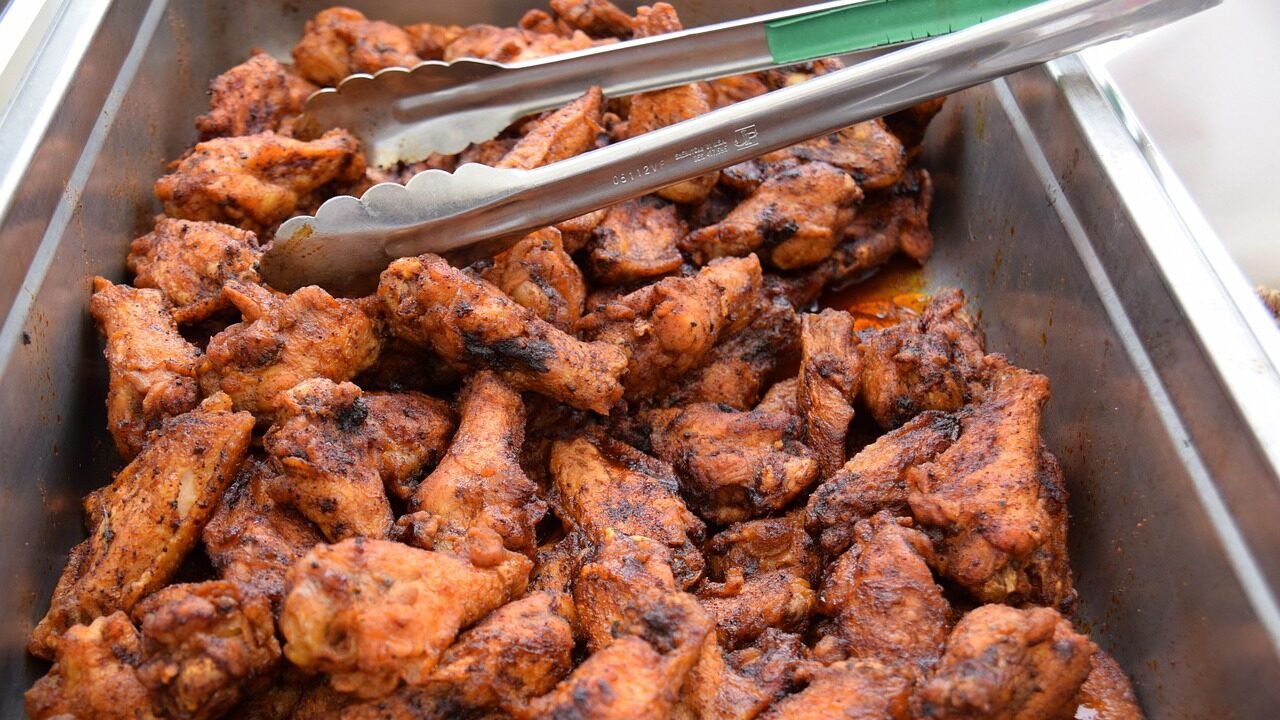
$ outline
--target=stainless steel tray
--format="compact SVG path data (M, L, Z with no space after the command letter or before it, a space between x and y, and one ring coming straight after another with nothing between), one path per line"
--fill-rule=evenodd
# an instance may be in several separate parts
M1280 616L1274 592L1280 585L1280 436L1280 374L1253 311L1236 303L1245 290L1179 216L1149 159L1109 97L1080 61L1069 59L955 96L930 132L925 161L937 177L936 254L926 271L931 285L960 285L979 309L992 347L1050 376L1055 390L1046 418L1047 442L1061 457L1072 493L1072 552L1081 594L1080 623L1132 673L1151 718L1275 718L1280 707ZM86 308L92 274L122 278L126 246L156 211L150 184L195 138L190 119L204 110L206 82L258 45L285 57L306 19L325 5L310 0L248 3L188 0L65 0L0 126L0 311L0 557L0 575L9 587L0 597L0 717L21 717L21 694L44 668L24 656L25 636L43 611L68 549L83 536L79 497L105 482L118 463L104 429L105 368ZM369 15L397 21L514 23L525 2L417 3L351 2ZM689 25L801 3L747 1L734 3L674 2Z

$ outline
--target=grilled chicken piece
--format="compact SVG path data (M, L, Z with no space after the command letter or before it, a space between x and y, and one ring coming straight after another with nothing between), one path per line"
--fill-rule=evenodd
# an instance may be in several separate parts
M947 98L944 96L925 101L904 110L886 116L884 120L890 131L900 139L907 153L908 158L912 160L919 156L927 128L933 119L942 108Z
M587 337L625 348L630 356L625 381L628 400L650 397L705 361L718 341L739 331L751 320L760 303L761 272L758 259L750 257L724 260L710 264L693 277L670 277L606 303L584 318L580 326Z
M898 182L906 170L907 160L902 141L889 131L882 119L874 119L847 127L841 130L762 156L758 162L775 163L792 158L807 162L822 162L836 167L848 173L863 190L869 191L887 188Z
M870 520L859 521L854 529L855 544L829 567L818 597L818 611L835 619L834 627L851 658L876 661L907 676L922 679L930 675L942 652L947 638L950 609L925 560L932 555L932 546L924 534L910 527L910 521L881 511Z
M209 558L222 579L234 582L244 591L255 593L269 600L277 612L285 594L285 577L288 569L312 547L324 539L316 527L291 509L276 502L268 493L276 473L266 461L251 457L246 460L236 481L223 495L219 505L203 532L202 539Z
M107 404L108 428L122 457L127 460L136 456L146 443L148 434L159 427L163 421L193 409L200 402L200 390L195 377L201 352L181 336L162 293L153 289L137 289L124 285L114 285L103 277L93 279L94 292L89 310L106 340L105 352L109 373Z
M825 667L808 667L797 675L809 684L804 690L782 699L760 716L764 720L824 720L837 717L853 720L907 720L913 716L910 710L911 686L908 680L884 666L871 662L841 662Z
M819 466L811 451L800 442L802 427L800 421L793 416L755 411L739 412L708 403L698 403L678 408L651 411L645 418L651 429L651 440L655 454L673 465L682 481L682 486L694 509L709 520L722 524L751 519L767 512L781 509L818 479Z
M506 64L524 62L557 54L589 48L612 40L593 41L586 33L575 31L565 34L558 32L549 33L523 28L502 28L485 24L475 24L466 27L444 50L444 60L451 61L461 58L478 58Z
M627 635L588 657L563 681L551 692L532 701L527 708L514 715L521 720L533 720L539 718L578 718L593 720L666 720L676 702L679 684L672 685L673 680L682 680L661 653L652 645L639 637Z
M501 168L531 169L569 158L594 148L597 135L601 130L600 112L603 98L599 87L592 87L582 96L537 122L495 166Z
M960 413L960 437L935 460L906 470L910 508L919 525L937 537L937 569L983 602L1034 603L1070 611L1075 598L1066 546L1067 520L1067 493L1059 465L1040 439L1040 416L1049 396L1048 378L1009 365L1001 355L986 358L983 370L992 377L985 401Z
M845 311L827 309L817 314L807 313L801 316L800 342L801 356L797 390L797 405L804 428L804 442L812 450L822 477L830 477L845 464L845 444L849 425L854 416L853 404L858 390L862 365L855 338L853 317Z
M319 88L264 52L258 52L246 61L215 78L210 86L211 105L210 112L197 118L195 124L203 141L218 137L234 137L251 135L271 131L290 135L293 118L301 112L306 99Z
M1097 649L1093 643L1073 630L1069 622L1052 609L1038 607L1021 610L1002 605L984 605L963 617L952 632L935 675L917 690L920 718L982 718L986 720L1062 720L1073 717L1077 704L1073 701L1090 672L1091 658Z
M797 417L799 416L798 393L798 377L794 377L776 382L771 386L754 409L762 412L781 413Z
M322 11L306 23L303 36L292 52L296 68L307 79L321 86L336 86L343 78L354 73L372 73L388 67L413 67L423 60L415 52L417 42L406 30L386 22L369 20L360 12L346 7L333 7Z
M130 610L139 600L166 584L200 537L201 531L217 506L220 497L234 479L247 451L254 424L250 414L232 412L230 399L222 393L206 399L199 408L165 421L150 444L116 476L111 485L91 493L84 501L90 536L72 550L52 597L50 609L32 633L28 651L40 657L51 659L61 634L74 623L85 623L118 610Z
M224 296L241 312L244 321L230 326L209 341L199 374L205 394L222 391L233 397L237 409L248 410L264 422L273 418L278 408L279 396L305 379L324 378L337 382L349 380L374 363L383 345L374 322L363 310L360 301L335 298L317 286L304 287L285 297L260 286L229 282L223 289Z
M423 60L442 60L446 49L451 43L462 35L465 30L462 26L427 23L416 23L403 28L413 41L413 53Z
M492 283L518 304L533 311L537 316L566 333L573 334L583 313L586 297L586 286L582 273L564 248L560 232L552 226L534 232L493 258L493 264L482 273L483 279Z
M377 293L390 315L393 332L413 342L430 346L441 358L459 367L475 366L492 369L515 388L542 393L580 409L606 413L623 394L619 379L627 366L624 351L605 343L588 343L569 336L506 297L498 289L448 265L443 259L430 254L396 261L383 273Z
M762 519L736 523L712 537L706 546L709 576L721 581L733 570L738 570L745 578L775 571L786 571L798 577L812 580L817 577L821 566L813 541L805 530L803 512L793 512L782 517Z
M676 244L685 233L684 225L677 212L676 206L664 202L652 196L645 196L612 206L599 224L595 226L588 247L588 255L592 272L595 278L606 284L622 284L670 274L678 270L684 261Z
M738 648L757 639L770 628L791 632L800 632L806 627L815 603L815 594L808 580L787 570L778 570L747 576L738 568L727 571L725 583L706 583L698 592L698 598L715 621L717 634L722 645L731 648Z
M619 534L644 536L662 544L671 550L674 573L681 587L688 588L702 575L704 560L698 547L705 529L703 523L686 508L678 493L679 485L670 466L612 439L581 436L569 441L558 441L552 447L551 470L555 485L553 500L560 516L581 530L591 542L602 544L611 530Z
M712 96L712 106L717 109L766 93L770 90L755 72L741 75L730 76L709 81L708 86Z
M270 483L270 493L275 500L289 504L314 523L331 542L350 537L387 538L393 519L386 488L403 488L401 498L412 490L411 480L439 460L455 425L451 410L441 401L417 393L364 394L357 386L318 378L301 382L281 396L279 417L262 442L283 475Z
M520 396L492 372L480 371L470 377L460 397L461 423L445 457L436 468L416 489L410 503L413 522L429 523L431 545L436 549L460 550L468 534L473 528L486 527L496 532L509 549L527 554L534 551L534 529L547 507L536 495L537 488L524 472L518 459L524 441L525 411Z
M154 700L137 675L136 669L142 658L142 638L123 611L94 619L89 625L75 625L67 629L58 642L53 666L25 695L26 713L33 720L54 720L60 718L93 718L103 720L152 720L160 716Z
M799 637L770 629L755 644L731 653L725 653L713 634L705 640L697 663L683 683L681 701L674 717L704 720L751 720L792 689L795 672L804 660L806 649Z
M572 26L585 32L593 37L610 37L628 40L632 35L632 18L608 0L550 0L550 6L557 16Z
M335 129L310 142L295 140L269 131L241 137L217 138L200 143L173 164L171 173L155 181L155 193L169 216L181 219L219 221L263 234L313 201L313 193L330 183L354 183L365 175L365 164L358 141L345 130Z
M226 224L160 218L153 231L134 240L127 259L128 268L135 276L136 287L159 289L174 307L170 312L178 324L201 323L231 306L222 292L223 285L230 281L254 285L260 281L257 268L262 253L255 234Z
M1145 716L1138 703L1130 680L1116 660L1100 648L1091 657L1089 673L1075 701L1079 705L1073 717L1100 720L1143 720Z
M700 265L714 258L745 255L758 250L773 267L788 270L816 265L827 259L841 239L843 229L854 216L854 207L863 197L857 184L848 174L826 163L786 163L772 167L769 176L721 222L695 230L683 239L682 247Z
M949 447L960 434L961 423L955 416L938 412L927 412L919 415L901 427L886 434L857 454L836 474L818 486L810 497L806 510L806 525L818 540L823 551L832 556L842 554L853 543L853 530L858 520L869 518L881 510L887 510L895 514L908 514L906 474L909 468L933 460Z
M284 652L292 663L310 672L327 672L333 689L370 699L391 693L402 679L411 685L426 685L440 658L459 632L524 591L531 563L525 556L501 550L500 544L482 569L464 557L419 549L387 541L355 538L333 545L318 545L289 571L289 591L280 618L280 630L286 640ZM498 543L498 538L489 538L487 544Z
M557 540L546 543L538 548L534 556L534 566L531 572L529 584L530 592L544 591L562 593L570 592L572 585L581 567L585 553L592 544L577 531L573 529Z

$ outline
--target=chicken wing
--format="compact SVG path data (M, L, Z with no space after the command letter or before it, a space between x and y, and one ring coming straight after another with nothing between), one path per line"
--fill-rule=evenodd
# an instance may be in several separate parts
M586 297L586 286L582 273L564 248L560 232L553 227L547 227L530 234L503 252L493 257L492 265L482 272L482 278L496 286L514 301L565 333L573 334L583 313Z
M861 189L869 191L887 188L897 183L906 170L907 160L902 142L889 130L882 119L874 119L847 127L841 130L762 156L760 162L775 163L792 158L807 162L822 162L836 167L851 175Z
M888 115L884 119L890 131L900 139L906 150L908 158L915 159L920 153L926 131L933 119L942 108L947 98L945 96L927 100L904 110Z
M770 629L755 644L731 653L725 653L713 634L705 640L697 663L683 684L681 702L674 717L704 720L751 720L792 689L795 672L803 661L806 649L798 636Z
M461 26L437 24L428 22L404 26L404 31L412 38L414 54L423 60L443 60L445 49L455 40L462 35L465 29Z
M333 688L365 698L379 697L393 691L402 679L412 686L427 683L440 658L458 632L524 591L531 562L522 555L501 551L500 563L484 568L453 554L426 551L387 541L355 538L332 545L318 545L289 571L289 589L280 619L280 630L286 640L285 655L303 670L328 672Z
M982 718L986 720L1062 720L1073 717L1077 704L1073 701L1090 672L1090 661L1097 648L1091 641L1076 632L1056 611L1048 608L1017 609L1002 605L985 605L965 615L952 631L935 675L916 691L921 718Z
M749 73L740 75L730 76L713 80L708 83L713 99L712 105L717 109L754 97L764 94L770 90L756 73Z
M493 370L515 388L543 393L577 408L606 413L622 395L621 376L627 365L625 352L608 344L583 342L569 336L506 297L491 285L467 275L433 254L397 260L383 273L377 293L390 315L393 332L409 340L430 346L442 359L461 367L472 365Z
M881 665L871 662L840 662L827 667L808 668L800 675L809 682L805 689L776 703L759 717L763 720L824 720L837 717L852 720L908 720L913 717L910 710L911 684L906 678Z
M534 556L534 565L530 575L529 586L530 592L546 592L569 593L581 567L584 556L591 545L577 530L571 530L558 539L549 542L539 547Z
M243 63L218 76L210 85L211 106L209 113L196 118L195 124L203 141L218 137L232 137L252 135L268 131L290 134L293 118L300 113L306 100L318 87L297 74L265 52L258 52Z
M679 269L683 262L677 243L686 232L675 205L666 203L651 195L614 205L594 229L588 247L591 270L595 278L606 284L622 284L670 274Z
M70 718L91 718L103 720L153 720L160 716L151 694L138 677L136 669L142 658L142 643L139 633L122 611L95 618L89 625L75 625L67 629L58 642L53 667L26 692L25 701L27 715L33 720L52 720Z
M755 409L762 412L779 413L799 417L798 394L798 376L775 382L756 406Z
M666 720L676 702L680 685L671 685L672 675L662 654L649 643L639 637L628 635L620 638L602 650L589 656L563 681L551 692L532 701L527 708L514 715L521 720L533 720L543 718L572 718L576 720Z
M601 119L600 115L603 98L599 87L592 87L582 96L537 122L495 166L501 168L531 169L569 158L593 148L598 134L601 130Z
M1050 395L1046 377L1010 365L1000 356L989 356L983 364L992 377L986 400L960 414L960 437L935 460L906 470L910 508L922 527L938 536L937 569L983 602L1031 602L1070 610L1075 597L1066 549L1067 493L1058 464L1042 444L1039 431L1042 410Z
M291 52L298 71L309 80L321 86L336 86L343 78L354 73L373 73L386 67L413 67L423 60L414 52L417 45L414 39L406 30L382 21L371 21L358 11L343 7L333 7L322 11L306 23L303 36Z
M731 648L738 648L755 640L770 628L790 632L804 631L815 603L815 594L808 580L787 570L778 570L747 576L739 569L730 569L723 583L705 583L698 593L698 598L715 621L717 634L722 645Z
M169 418L192 410L200 402L200 389L195 378L200 351L181 336L162 294L154 289L137 289L124 285L114 285L104 278L98 277L93 280L94 291L89 309L106 341L105 353L109 371L109 386L107 400L108 426L120 455L127 460L136 456L146 443L148 434Z
M358 141L345 130L335 129L310 142L295 140L269 131L247 136L212 139L198 144L174 164L171 172L155 182L155 192L167 215L180 219L218 221L261 233L268 231L314 200L312 194L329 183L354 183L365 175L365 164Z
M709 576L721 581L733 570L739 570L744 578L776 571L785 571L802 578L815 581L821 566L814 543L804 528L803 512L793 512L785 516L735 523L711 538L706 547Z
M1138 703L1129 678L1114 658L1099 648L1091 658L1089 673L1075 701L1079 705L1073 717L1097 720L1143 720L1145 716Z
M219 223L160 218L153 231L134 240L127 259L128 268L134 274L136 287L159 289L173 306L171 313L177 324L200 323L227 308L231 305L222 292L223 285L230 281L253 285L260 281L257 268L262 253L254 233Z
M817 460L821 477L830 477L845 464L845 445L849 424L855 415L853 405L859 386L862 365L855 338L853 317L845 311L827 309L817 314L807 313L801 316L800 342L801 356L797 390L797 405L804 428L803 439Z
M383 345L375 321L365 313L359 301L335 298L316 286L303 287L287 297L278 295L261 286L227 282L223 294L241 313L244 321L230 326L209 341L200 369L200 382L206 394L223 391L232 397L238 409L248 410L264 422L275 417L281 394L308 378L326 378L335 382L348 381L375 362Z
M622 39L630 38L632 34L632 18L608 0L550 0L550 6L560 19L594 37L612 37Z

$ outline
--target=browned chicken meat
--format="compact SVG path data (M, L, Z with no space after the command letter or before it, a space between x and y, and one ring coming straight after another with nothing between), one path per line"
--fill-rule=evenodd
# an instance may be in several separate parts
M165 585L196 542L226 488L231 484L248 449L254 423L250 414L232 412L230 399L222 393L205 400L199 408L165 421L143 451L117 475L113 483L87 496L85 504L89 537L73 549L53 594L50 610L33 631L28 650L41 657L52 658L59 636L74 623L85 623L118 610L128 611L142 598Z
M909 158L913 159L919 155L926 131L934 117L940 112L946 100L945 96L928 100L906 109L889 115L883 119L891 132L900 139L906 150Z
M1090 671L1075 701L1079 705L1073 717L1085 720L1141 720L1145 717L1137 701L1131 682L1117 661L1105 651L1098 649L1091 658Z
M825 720L829 718L846 718L850 720L907 720L913 716L910 710L911 685L907 679L887 668L874 662L841 662L825 667L808 668L799 676L808 682L806 689L780 700L760 716L763 720Z
M741 569L729 569L724 583L707 582L698 590L698 598L715 621L717 634L722 645L731 648L738 648L757 639L770 628L791 632L800 632L806 627L815 603L815 594L808 580L787 570L778 570L745 576Z
M861 368L861 359L856 345L853 317L847 312L829 309L817 314L808 313L801 316L800 341L801 355L797 389L797 405L804 428L803 441L812 450L822 477L829 477L844 465L846 437L854 414L853 404L859 387Z
M600 112L603 99L599 87L593 87L582 96L537 122L495 166L502 168L531 169L569 158L593 148L601 126Z
M591 270L595 278L606 284L622 284L670 274L679 269L683 262L677 243L685 233L684 226L675 206L648 195L638 199L627 201L609 208L602 221L594 228L588 250Z
M473 278L433 254L395 261L382 275L377 293L391 317L392 331L414 342L430 346L442 359L461 367L473 366L493 370L518 389L537 391L578 408L607 413L623 392L619 380L627 364L624 352L607 344L583 342L564 333L516 303L489 284Z
M623 39L629 38L632 34L632 18L608 0L550 0L550 6L557 16L571 26L579 29L594 37L613 37Z
M746 577L777 571L786 571L798 577L812 580L817 577L821 566L813 541L805 530L803 512L793 512L785 516L736 523L711 538L706 547L709 574L713 579L722 580L734 569Z
M582 273L564 248L560 231L551 226L530 234L493 258L492 265L482 272L481 277L501 289L508 297L565 333L573 334L583 313L586 297L586 286Z
M413 39L413 50L416 55L423 60L443 60L445 49L465 31L463 27L456 25L445 25L426 22L404 26L404 31Z
M211 106L209 113L196 118L195 124L203 139L252 135L268 131L290 135L293 118L300 113L306 99L319 88L265 52L258 52L243 63L218 76L210 85Z
M221 290L229 280L251 285L260 282L257 268L262 252L253 233L226 224L160 218L153 231L134 240L127 261L128 268L135 276L136 287L159 289L173 306L171 314L178 324L201 322L228 308L231 304Z
M793 689L794 673L803 662L807 650L798 636L769 629L754 645L726 654L712 634L705 640L697 663L683 682L681 700L673 717L706 720L752 720L770 705Z
M758 162L766 164L779 162L792 158L807 162L822 162L836 167L850 174L861 189L868 191L887 188L897 183L906 170L906 155L902 144L881 119L874 119L762 156Z
M137 289L124 285L115 285L100 276L93 281L94 289L89 310L106 340L105 352L109 373L107 408L108 426L120 455L127 460L132 458L145 446L149 432L159 428L164 420L193 409L200 402L200 389L196 379L200 351L181 336L162 293L152 289Z
M460 631L524 591L531 562L523 556L498 549L497 563L481 568L465 557L416 549L395 542L356 538L333 545L319 544L289 571L289 589L280 619L280 630L286 641L284 652L291 662L306 670L328 673L332 688L368 699L390 693L402 680L413 686L426 684L441 657Z
M138 677L136 669L142 658L142 642L138 632L123 611L97 618L87 625L74 625L67 630L58 643L52 668L26 692L26 714L33 720L53 720L61 718L95 718L103 720L152 720L159 716L150 693Z
M1077 706L1074 700L1090 672L1090 660L1097 646L1073 630L1070 623L1050 608L1032 608L1021 610L1002 605L986 605L967 614L953 629L935 675L917 690L918 714L924 718L982 718L986 720L1063 720L1074 717Z
M417 45L413 36L401 28L382 21L371 21L358 11L343 7L334 7L323 11L307 22L302 38L293 49L293 56L298 72L312 82L324 86L334 86L348 75L355 73L372 73L387 67L413 67L423 60L414 52Z
M898 183L881 191L867 194L852 222L844 228L844 240L828 260L831 286L838 288L860 279L867 271L882 265L899 252L923 265L932 252L934 240L929 228L928 219L933 197L932 179L926 170L917 168L907 171Z

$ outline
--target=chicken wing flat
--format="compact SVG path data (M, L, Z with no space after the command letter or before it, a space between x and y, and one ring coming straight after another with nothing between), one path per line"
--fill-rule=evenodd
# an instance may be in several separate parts
M754 520L734 524L711 538L706 547L709 573L713 579L722 580L735 568L745 577L776 571L786 571L798 577L813 580L819 574L820 562L813 540L804 529L804 517L802 512L793 512L783 517Z
M1090 662L1097 646L1074 630L1056 611L1048 608L1017 609L1002 605L985 605L965 615L952 632L935 675L916 691L921 718L982 718L986 720L1062 720L1073 717L1078 704L1073 701L1090 672Z
M343 7L334 7L322 11L306 23L303 36L291 53L299 73L312 82L322 86L335 86L345 77L354 73L373 73L386 67L413 67L423 60L415 52L416 43L413 37L402 28L380 21L371 21L358 11Z
M671 549L673 570L681 587L690 587L703 573L704 559L698 547L705 529L703 523L689 511L679 496L679 484L670 466L612 439L581 437L566 441L558 441L552 447L551 466L555 487L553 500L561 517L580 529L592 543L603 543L611 530L619 534L644 536Z
M675 206L651 196L626 201L609 208L602 220L593 230L588 249L591 270L595 278L606 284L622 284L669 274L679 269L684 261L677 244L686 231Z
M901 427L886 434L860 452L832 477L819 485L810 497L806 510L806 525L818 540L822 549L831 556L842 554L853 541L853 530L858 520L869 518L881 510L887 510L896 514L908 514L908 489L905 475L909 468L933 460L949 447L960 434L961 423L955 416L938 412L927 412L919 415Z
M820 590L818 608L823 614L834 617L836 629L851 658L877 661L910 677L923 678L930 674L942 653L948 635L950 608L925 559L932 554L931 544L925 535L909 526L909 521L881 512L869 520L858 521L854 531L855 544L832 564Z
M815 265L827 259L842 238L843 229L854 216L854 205L862 199L862 192L848 173L826 163L786 163L774 167L767 179L720 222L694 231L683 239L682 247L699 265L717 257L740 256L759 251L769 264L780 269L787 270Z
M550 6L557 16L573 27L580 29L593 37L610 37L622 39L630 38L632 34L632 18L608 0L550 0Z
M333 688L368 699L388 694L403 680L412 685L426 684L439 659L460 631L524 591L531 562L521 554L503 553L499 563L481 569L464 557L418 549L397 543L357 538L332 545L316 545L289 573L289 590L279 622L286 644L283 650L291 662L305 670L327 672Z
M1131 683L1127 675L1114 658L1099 648L1091 658L1089 673L1076 699L1079 707L1073 716L1077 718L1091 718L1095 720L1142 720L1145 716L1138 703Z
M233 481L247 451L254 423L250 414L232 412L230 399L221 393L205 400L199 408L165 421L150 444L118 474L112 484L89 495L85 501L90 536L73 549L52 597L50 609L33 631L28 648L35 656L50 658L66 628L120 610L128 611L142 598L166 584L188 552L195 546L221 495Z
M831 257L832 272L831 283L837 288L858 280L868 271L885 263L899 251L922 265L932 253L934 242L928 220L933 198L933 180L926 169L916 168L906 172L898 183L882 191L867 194L852 222L845 227L844 240Z
M268 131L289 134L293 118L301 112L306 99L319 88L267 54L259 51L243 63L218 76L210 85L211 107L209 113L196 118L195 125L203 140L219 137L231 137L253 135Z
M777 702L761 715L762 720L823 720L837 717L852 720L907 720L913 717L910 708L911 686L908 680L884 666L871 662L840 662L827 667L811 668L805 674L810 682L806 688Z
M241 312L244 321L230 326L209 341L200 369L200 382L206 394L222 391L231 396L237 408L249 411L264 421L275 416L280 395L305 379L326 378L335 382L347 381L375 363L383 344L374 320L365 313L360 302L333 297L317 286L304 287L287 296L280 296L261 286L228 282L223 290L224 296Z
M593 148L598 134L601 130L601 107L603 100L600 87L592 87L582 96L537 122L495 166L502 168L531 169L569 158Z
M423 60L442 60L446 48L466 30L462 26L437 24L428 22L408 25L402 29L412 38L414 53Z
M770 511L781 509L818 479L819 466L811 451L801 442L802 424L793 416L756 411L742 412L707 403L698 403L678 408L651 411L646 417L651 429L651 442L656 455L674 466L694 510L707 519L722 524L751 519Z
M533 720L539 718L570 718L585 720L662 720L668 717L677 700L678 686L672 687L670 673L661 653L640 637L628 635L620 638L605 648L589 656L563 681L551 692L532 701L527 708L514 715L522 720Z
M545 592L566 593L571 591L572 585L581 567L584 557L592 544L577 531L571 530L559 538L539 546L534 555L534 565L530 575L529 586L530 592Z
M705 639L698 661L683 684L681 702L674 717L707 720L751 720L792 689L794 673L803 661L806 649L798 636L769 629L755 645L730 653L724 652L713 635Z
M470 365L493 370L515 388L542 393L580 409L589 409L606 415L622 394L620 378L628 363L624 351L607 343L583 342L568 335L511 300L493 286L452 267L436 255L396 260L382 275L377 294L390 314L393 332L413 342L429 346L446 361L461 367Z
M160 218L153 231L134 240L127 261L128 268L134 275L137 288L157 288L173 306L171 314L178 324L199 323L228 308L231 304L222 293L222 286L230 280L253 285L260 281L257 268L262 253L255 234L226 224Z
M843 129L763 156L760 162L773 163L792 158L808 162L822 162L836 167L848 173L864 191L877 190L890 187L899 181L906 169L907 159L902 142L889 130L882 119L872 119Z
M960 414L960 437L933 461L905 470L912 513L923 528L939 535L937 569L984 602L1032 602L1069 610L1075 597L1066 549L1067 493L1058 464L1043 446L1039 431L1042 410L1050 395L1046 377L1010 365L1000 356L989 356L985 363L992 379L986 400Z
M808 580L787 570L778 570L745 577L741 570L733 569L728 572L724 583L706 583L698 592L698 598L715 621L717 634L722 645L731 648L738 648L755 640L770 628L790 632L801 632L807 625L815 603L816 596Z
M110 372L107 402L108 426L120 455L127 460L136 456L146 442L148 433L158 428L164 420L193 409L200 402L200 388L195 378L200 352L181 336L162 294L154 289L137 289L124 285L114 285L104 278L98 277L93 280L94 291L89 309L106 341L105 354Z
M525 410L520 396L492 372L480 371L471 376L460 398L461 422L445 457L436 468L415 490L409 506L422 521L433 523L432 543L436 549L460 550L470 530L477 527L488 527L499 535L508 549L527 554L532 553L535 545L534 528L547 509L536 494L537 488L522 469L519 456L524 440Z
M33 720L53 720L57 718L92 718L104 720L152 720L159 716L149 691L138 678L136 668L142 657L142 643L138 632L123 611L95 618L90 624L71 626L59 640L52 668L25 695L26 713Z
M573 334L583 313L586 297L586 286L582 273L564 248L560 231L551 226L530 234L493 258L493 264L482 272L482 278L496 286L514 301L565 333Z
M335 129L310 142L295 140L268 131L248 136L212 139L198 144L174 164L172 171L155 182L155 192L167 215L180 219L218 221L260 233L268 231L312 201L312 193L332 182L353 183L365 176L365 164L358 141L345 130Z
M855 415L853 405L859 386L862 366L854 333L854 318L847 312L827 308L818 314L806 313L800 317L800 340L801 356L797 390L797 405L804 428L803 441L812 450L822 477L829 477L845 464L845 447L849 424Z

